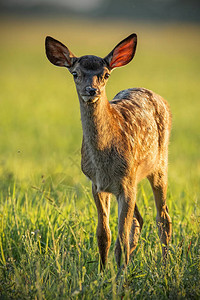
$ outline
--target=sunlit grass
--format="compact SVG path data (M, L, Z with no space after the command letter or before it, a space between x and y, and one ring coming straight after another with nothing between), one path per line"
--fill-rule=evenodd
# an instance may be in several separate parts
M29 20L2 20L0 26L1 37L0 60L1 69L0 78L1 85L0 100L0 131L1 135L0 164L0 295L6 299L64 299L68 298L83 299L134 299L182 299L186 298L197 299L200 295L200 247L199 235L200 219L199 200L200 168L199 147L200 141L199 96L200 66L199 49L200 43L198 26L180 24L160 25L111 22L66 20ZM118 91L126 88L142 86L153 90L167 99L171 106L173 117L173 124L169 154L169 175L168 204L173 224L173 232L168 263L165 269L161 261L161 250L155 222L156 212L152 192L147 182L143 181L139 186L137 201L145 223L135 255L126 272L115 281L117 271L114 259L114 245L117 235L117 204L113 197L111 209L110 224L112 235L112 241L107 270L104 275L99 274L98 263L99 258L96 237L97 214L90 190L90 184L80 171L81 126L79 106L73 81L67 70L54 67L45 59L44 48L44 39L46 35L51 35L69 46L76 55L91 54L104 56L122 39L133 32L138 33L138 48L134 60L130 65L114 71L106 88L110 100Z

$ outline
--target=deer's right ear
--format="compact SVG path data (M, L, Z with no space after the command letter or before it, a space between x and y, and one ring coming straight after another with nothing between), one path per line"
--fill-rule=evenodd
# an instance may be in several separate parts
M60 42L49 36L47 36L45 41L45 45L46 53L47 57L51 63L57 66L65 67L69 68L72 67L76 60L76 56L74 56L70 50L64 45Z

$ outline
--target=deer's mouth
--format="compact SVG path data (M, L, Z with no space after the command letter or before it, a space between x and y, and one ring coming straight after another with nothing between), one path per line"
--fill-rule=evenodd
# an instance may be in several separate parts
M82 95L81 97L85 103L94 103L99 100L99 96L98 95L92 96L86 95Z

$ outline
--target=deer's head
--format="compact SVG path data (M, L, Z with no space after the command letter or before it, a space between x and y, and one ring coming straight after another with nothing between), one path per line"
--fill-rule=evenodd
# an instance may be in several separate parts
M117 67L123 66L127 64L131 61L134 56L136 48L137 42L137 38L136 34L132 34L118 44L106 57L102 58L96 56L90 55L83 56L77 57L64 45L60 42L51 37L47 36L45 44L46 48L46 53L47 57L51 63L57 66L66 67L70 72L73 75L76 86L77 91L80 101L87 103L93 103L100 99L103 96L105 96L105 86L108 79L112 70Z

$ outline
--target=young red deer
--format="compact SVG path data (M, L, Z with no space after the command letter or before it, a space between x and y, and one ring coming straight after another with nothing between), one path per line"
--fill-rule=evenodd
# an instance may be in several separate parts
M98 213L97 237L102 270L105 266L111 242L111 232L109 227L110 195L114 193L118 202L118 237L116 242L115 257L119 268L122 255L125 266L127 265L130 255L136 247L142 227L143 221L136 204L136 195L137 185L140 180L147 177L153 189L157 211L157 223L164 256L166 256L168 244L171 236L172 226L166 203L168 156L168 146L171 124L171 114L167 102L160 96L149 90L142 88L133 88L121 91L109 103L106 96L105 86L111 72L115 68L128 64L134 56L137 42L137 34L132 34L122 41L104 58L91 55L77 57L64 45L51 37L46 37L46 54L51 63L57 66L67 67L74 78L79 99L83 132L83 138L81 154L82 158L81 166L83 172L92 182L92 191Z

